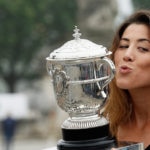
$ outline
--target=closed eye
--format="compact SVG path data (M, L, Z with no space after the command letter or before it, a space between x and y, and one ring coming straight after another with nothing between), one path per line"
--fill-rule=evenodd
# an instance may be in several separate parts
M147 52L150 51L148 48L140 47L138 47L139 50L143 52Z
M127 45L119 45L119 47L117 48L124 49L130 47Z

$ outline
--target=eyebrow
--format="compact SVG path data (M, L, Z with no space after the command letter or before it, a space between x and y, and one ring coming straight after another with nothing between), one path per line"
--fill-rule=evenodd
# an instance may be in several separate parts
M145 38L137 40L140 42L146 41L150 43L150 40L148 39L143 39Z
M148 41L146 42L150 43L150 40L149 39L141 38L143 39L138 39L139 42ZM129 39L127 38L121 38L120 41L122 40L125 41L129 41Z

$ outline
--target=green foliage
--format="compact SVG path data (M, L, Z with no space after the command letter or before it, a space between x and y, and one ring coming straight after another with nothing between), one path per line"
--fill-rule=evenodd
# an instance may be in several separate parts
M142 9L150 9L150 1L148 0L133 0L133 2L135 6L135 7L137 10Z
M58 1L54 0L13 0L0 0L0 78L2 78L6 81L10 88L10 91L13 92L16 81L22 78L34 77L38 74L35 70L29 69L33 59L42 46L47 44L51 44L51 45L60 40L69 32L71 31L74 24L76 20L76 0L62 0Z

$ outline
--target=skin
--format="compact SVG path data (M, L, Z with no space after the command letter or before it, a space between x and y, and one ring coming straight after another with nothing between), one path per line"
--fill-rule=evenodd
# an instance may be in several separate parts
M128 26L124 32L122 37L118 48L115 53L115 57L116 75L116 83L119 88L128 90L131 96L131 99L133 107L133 119L126 124L122 124L119 126L117 138L121 141L125 141L144 142L144 146L147 147L150 143L150 88L150 28L145 25L141 24L132 24Z

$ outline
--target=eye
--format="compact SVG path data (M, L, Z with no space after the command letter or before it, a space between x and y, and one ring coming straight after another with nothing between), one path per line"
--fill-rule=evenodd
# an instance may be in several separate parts
M150 49L143 47L138 47L139 50L143 52L146 52L150 51Z
M117 48L121 49L125 49L129 47L128 45L119 45L119 47Z

